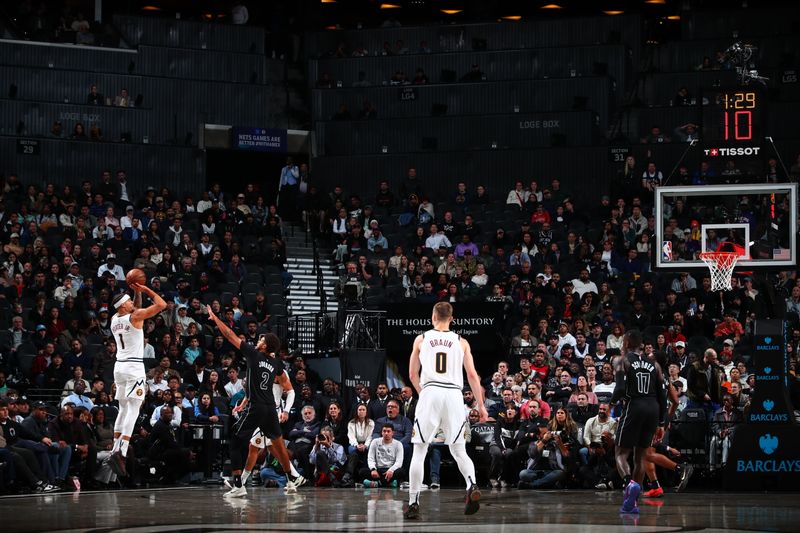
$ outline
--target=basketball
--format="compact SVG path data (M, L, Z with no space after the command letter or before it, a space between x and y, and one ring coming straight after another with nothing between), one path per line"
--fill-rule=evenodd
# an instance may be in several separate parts
M133 284L144 285L146 282L146 277L144 272L140 269L134 268L129 271L126 276L126 283L130 286Z

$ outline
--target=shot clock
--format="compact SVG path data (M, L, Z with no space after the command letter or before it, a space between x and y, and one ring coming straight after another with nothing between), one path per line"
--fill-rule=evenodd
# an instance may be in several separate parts
M760 141L762 137L761 130L762 122L761 118L762 112L761 94L753 90L739 90L719 93L715 97L713 115L709 140L714 140L742 142L749 142L755 139Z
M726 90L715 89L706 93L708 97L708 105L703 106L702 142L705 159L720 173L731 160L740 173L743 181L763 173L765 152L763 127L765 120L766 97L761 91L748 87Z

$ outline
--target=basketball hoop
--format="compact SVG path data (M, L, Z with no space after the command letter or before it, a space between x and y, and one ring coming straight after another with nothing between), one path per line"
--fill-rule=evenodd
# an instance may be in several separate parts
M701 252L698 257L708 266L711 276L711 290L715 291L722 290L732 290L731 280L734 269L738 260L742 256L737 252L716 251L714 252Z

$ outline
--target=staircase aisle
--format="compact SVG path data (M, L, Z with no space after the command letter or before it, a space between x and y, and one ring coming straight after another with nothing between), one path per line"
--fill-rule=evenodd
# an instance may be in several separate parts
M284 229L288 271L293 277L288 298L290 313L293 315L320 312L320 296L316 294L316 275L313 271L313 248L310 238L306 244L306 235L303 227L297 224L285 224ZM321 251L320 263L323 273L323 285L327 298L327 308L328 312L337 310L337 301L333 294L333 290L338 277L331 263L329 251L326 249Z

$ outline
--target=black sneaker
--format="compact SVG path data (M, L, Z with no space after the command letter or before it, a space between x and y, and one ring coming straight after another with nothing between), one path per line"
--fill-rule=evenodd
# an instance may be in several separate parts
M690 464L684 464L681 471L678 484L675 489L676 492L681 492L687 487L689 480L693 473L693 466Z
M125 463L125 458L120 451L116 451L109 456L109 465L112 471L119 477L123 477L123 478L128 476Z
M476 484L472 484L466 493L465 502L465 506L464 515L471 515L477 513L480 507L480 502L481 494L480 490Z
M404 513L404 518L406 519L413 520L418 519L420 515L419 510L419 506L416 502L408 506Z

